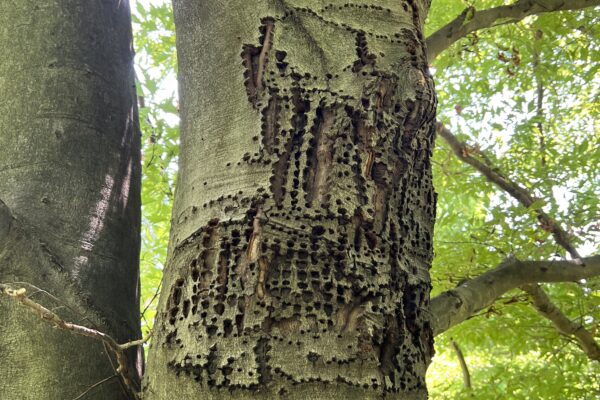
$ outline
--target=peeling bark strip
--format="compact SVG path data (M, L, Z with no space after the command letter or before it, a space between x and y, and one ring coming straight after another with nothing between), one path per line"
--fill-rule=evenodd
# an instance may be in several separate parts
M435 96L425 57L422 22L426 14L426 1L365 2L360 4L332 3L316 9L307 2L235 2L235 19L225 30L218 1L175 1L182 87L183 163L174 210L176 218L165 282L170 289L161 298L158 331L149 363L145 396L149 400L173 397L236 398L426 399L425 371L432 354L432 332L429 317L429 275L435 206L430 160L434 134ZM208 35L219 43L202 49L202 60L187 57L204 38L196 35ZM199 92L211 100L197 110ZM198 182L204 182L202 191L191 188ZM195 206L197 213L184 213Z

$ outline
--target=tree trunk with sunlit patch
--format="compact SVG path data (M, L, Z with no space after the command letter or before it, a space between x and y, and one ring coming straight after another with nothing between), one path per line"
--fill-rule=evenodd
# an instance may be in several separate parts
M0 284L12 283L26 290L29 297L68 321L99 329L122 343L139 337L138 268L140 204L139 132L137 125L129 8L126 1L101 1L44 0L40 1L0 1L0 41L3 51L0 61ZM0 297L0 399L71 400L92 388L83 398L87 400L128 399L132 397L119 382L116 365L98 341L54 328L5 295ZM128 372L132 381L136 382L136 350L130 350Z
M145 399L199 398L332 399L426 399L425 372L434 349L428 311L435 199L431 181L430 159L434 137L435 94L427 66L422 29L430 2L425 0L345 2L291 1L179 1L174 2L178 41L182 126L181 155L169 254L145 384Z

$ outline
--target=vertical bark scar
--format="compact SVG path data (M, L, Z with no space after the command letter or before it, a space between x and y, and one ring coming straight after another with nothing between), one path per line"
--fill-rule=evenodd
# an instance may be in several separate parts
M257 71L255 79L255 85L258 91L261 91L263 88L263 77L267 61L267 56L271 48L272 44L272 36L274 25L274 20L269 18L264 20L265 33L264 36L263 45L259 55L257 66Z
M264 76L268 60L268 56L272 46L273 33L274 29L274 18L267 17L261 20L261 25L259 29L261 33L259 40L259 46L248 44L243 45L241 55L245 68L244 75L246 79L245 83L249 101L256 107L258 106L258 100L262 93L264 88Z
M333 165L333 153L334 139L331 135L334 119L334 112L331 110L325 110L320 108L316 110L317 116L313 130L313 138L310 151L313 154L310 161L310 167L306 173L309 186L307 196L307 201L312 204L322 205L327 201L328 187L328 183Z
M236 272L240 279L243 288L248 285L251 285L251 273L250 269L252 264L256 263L260 255L261 239L264 221L266 221L266 218L261 206L257 206L256 213L252 218L251 228L249 234L247 247L244 253L240 257L237 266Z
M248 263L252 263L257 261L259 253L260 247L260 240L262 229L262 219L264 215L260 207L254 219L252 224L253 228L250 238L246 254L246 256Z
M352 69L353 72L360 72L363 67L370 65L375 66L376 55L370 53L367 45L367 41L365 32L361 31L357 31L356 36L356 52L358 60L354 62Z
M270 264L268 258L263 256L258 261L258 266L259 268L256 289L255 288L256 294L259 300L263 300L266 295L265 283L268 270Z

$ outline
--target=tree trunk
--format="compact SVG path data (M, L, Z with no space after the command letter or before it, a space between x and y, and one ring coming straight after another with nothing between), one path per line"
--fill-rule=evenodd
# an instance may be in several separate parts
M33 299L56 311L66 320L99 329L123 343L139 337L138 276L140 205L139 131L137 124L129 9L127 1L104 1L45 0L41 1L0 1L0 40L3 50L0 68L0 282L28 282L56 296L60 303L24 283L16 286L26 288ZM73 399L97 382L116 374L104 349L97 341L52 328L17 304L0 296L0 399ZM118 379L112 379L89 392L84 399L129 399ZM135 371L136 350L132 350L130 370Z
M182 128L181 155L168 260L145 384L145 399L377 399L426 399L425 372L432 355L432 333L428 316L435 196L431 180L430 159L434 136L435 95L426 60L422 28L429 4L426 0L343 2L326 3L314 1L174 0L179 62Z

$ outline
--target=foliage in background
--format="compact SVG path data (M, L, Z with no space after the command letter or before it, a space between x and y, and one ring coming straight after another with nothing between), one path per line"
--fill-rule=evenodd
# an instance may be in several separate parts
M152 325L155 315L162 272L166 258L170 226L171 210L175 184L179 143L178 111L177 107L175 31L171 7L167 2L152 4L136 1L133 8L133 22L136 53L140 122L142 133L142 157L143 167L142 190L142 234L141 273L142 281L141 300L143 333L147 334Z
M482 151L497 169L526 188L540 201L538 206L566 227L583 253L597 253L599 242L599 202L600 127L598 115L600 108L600 15L596 9L582 12L547 14L477 32L458 42L441 54L433 64L439 100L438 117L462 140L474 145L473 151ZM479 316L455 327L436 339L437 355L427 375L432 399L488 398L507 399L591 399L600 397L598 363L591 363L575 344L564 337L529 307L524 292L515 291L507 294ZM435 239L435 256L432 274L434 295L497 265L505 257L513 255L521 259L547 259L566 256L564 250L557 246L550 233L541 228L534 215L454 156L445 142L438 137L434 160L435 187L439 194ZM563 312L593 332L600 329L600 284L597 280L588 283L544 285ZM434 0L427 27L430 34L460 13L467 3ZM473 386L471 391L464 390L458 361L450 344L451 337L460 343L471 371ZM472 3L478 10L500 5L501 1L478 1ZM538 110L538 81L543 88L542 107ZM441 4L456 6L452 13Z
M539 200L535 203L566 228L585 256L600 250L599 170L600 160L600 13L594 9L581 12L547 14L473 33L439 55L432 65L439 98L438 116L460 139L471 143L473 152L484 154L499 171L526 188ZM432 399L591 399L599 397L600 366L589 361L574 342L562 336L529 306L526 294L516 291L506 294L490 308L436 338L436 356L427 376ZM469 166L460 161L440 137L433 158L435 186L439 194L435 240L435 256L432 274L434 295L498 265L505 258L512 255L522 259L548 259L566 256L537 221L533 209L525 209ZM145 331L151 327L167 247L178 150L175 35L170 2L137 0L134 7L134 26L137 55L144 166L143 195L142 305ZM600 281L545 285L545 289L562 311L597 335L600 330ZM472 5L478 10L501 5L504 1L480 0L474 1L434 0L426 29L428 35ZM460 366L450 343L452 338L461 346L472 374L473 389L463 389Z

